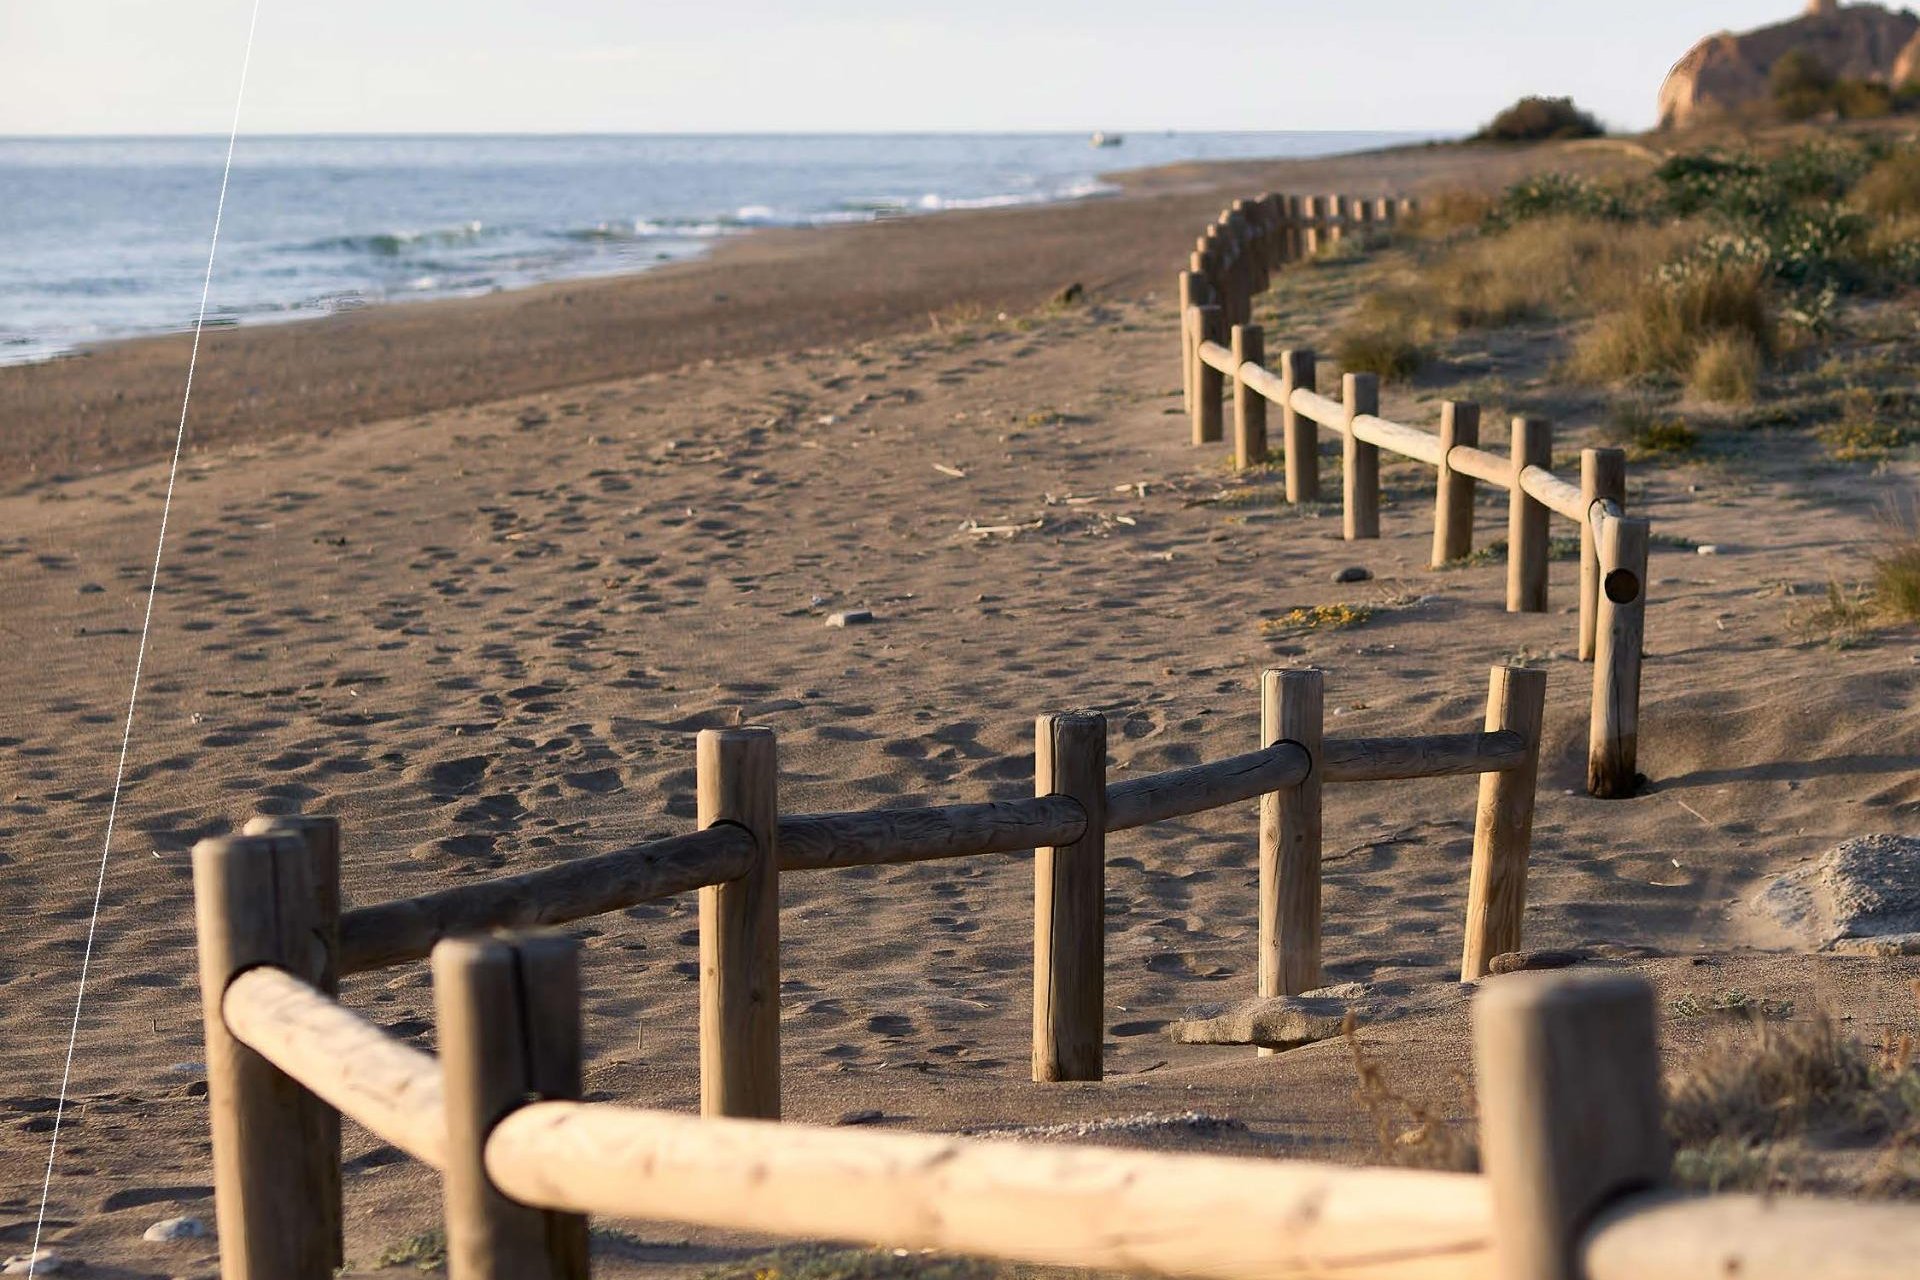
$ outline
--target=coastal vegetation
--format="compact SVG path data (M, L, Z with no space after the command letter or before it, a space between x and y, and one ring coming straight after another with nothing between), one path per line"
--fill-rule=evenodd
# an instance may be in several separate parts
M1526 96L1501 111L1474 136L1475 140L1502 142L1529 142L1578 139L1602 136L1605 130L1593 116L1577 107L1569 97Z

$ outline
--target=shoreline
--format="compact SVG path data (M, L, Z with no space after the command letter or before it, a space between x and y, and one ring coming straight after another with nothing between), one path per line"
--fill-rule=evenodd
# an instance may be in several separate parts
M1434 186L1499 184L1555 155L1553 148L1510 150L1425 143L1315 158L1189 162L1101 173L1120 190L1099 198L956 210L845 225L763 229L718 243L705 255L637 272L559 280L478 296L379 305L295 322L211 328L203 337L188 437L189 454L596 383L752 353L768 355L859 341L980 311L1028 311L1075 282L1093 298L1140 298L1163 290L1225 195L1289 186L1396 195ZM0 367L0 414L15 427L0 442L1 493L139 464L171 451L191 333L112 340L51 361Z

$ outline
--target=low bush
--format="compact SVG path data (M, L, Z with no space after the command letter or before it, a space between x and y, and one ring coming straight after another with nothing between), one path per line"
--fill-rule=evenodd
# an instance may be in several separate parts
M1686 374L1693 371L1702 350L1715 341L1739 340L1749 344L1757 362L1770 354L1776 341L1771 300L1763 271L1738 264L1702 263L1665 273L1640 287L1621 310L1605 315L1577 344L1573 364L1575 374L1593 382L1655 374Z
M1852 190L1853 202L1866 213L1882 217L1920 214L1920 147L1909 146L1889 155L1864 174Z
M1527 96L1499 113L1473 137L1477 141L1530 142L1601 137L1605 130L1592 115L1578 108L1569 97Z
M1920 514L1911 501L1893 508L1888 514L1882 548L1874 557L1871 590L1876 604L1888 618L1901 623L1920 623Z

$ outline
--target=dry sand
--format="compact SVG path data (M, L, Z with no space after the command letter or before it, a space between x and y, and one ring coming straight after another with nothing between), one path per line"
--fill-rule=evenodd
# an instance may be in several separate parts
M1792 641L1783 598L1857 562L1873 521L1858 475L1779 461L1637 472L1633 500L1662 530L1720 548L1655 552L1639 799L1602 803L1582 794L1588 670L1572 659L1574 565L1553 565L1553 613L1505 615L1500 565L1429 572L1430 479L1392 465L1379 543L1341 543L1337 511L1285 509L1268 474L1241 489L1217 450L1187 447L1168 306L1148 297L1218 198L1205 185L1282 186L1286 170L1157 176L1137 198L749 243L711 263L649 278L225 336L208 354L203 440L182 475L50 1209L51 1240L102 1276L212 1275L212 1246L142 1244L140 1230L172 1212L211 1213L186 849L259 810L334 813L345 823L348 905L431 890L690 827L696 730L751 721L779 730L783 807L797 812L1030 794L1033 715L1084 706L1107 713L1118 779L1251 748L1261 667L1309 662L1327 670L1330 733L1423 733L1477 725L1490 665L1521 655L1549 671L1549 711L1527 928L1531 945L1587 945L1703 1002L1730 988L1842 1012L1866 1035L1916 1027L1912 961L1806 957L1758 929L1746 903L1764 879L1862 831L1914 831L1920 806L1920 670L1910 632L1839 652ZM1168 1043L1161 1029L1185 1007L1253 991L1256 821L1250 805L1110 842L1107 1083L1040 1087L1025 1082L1032 873L1026 856L791 876L782 885L786 1113L813 1122L876 1109L883 1125L957 1131L1199 1111L1232 1124L1164 1127L1158 1138L1197 1148L1357 1158L1370 1148L1344 1045L1271 1057ZM24 1250L40 1187L165 473L146 463L0 498L4 630L0 986L0 1253ZM1474 782L1462 779L1332 789L1326 822L1328 979L1450 984L1458 964ZM695 1105L695 912L692 900L639 908L582 926L591 1094L685 1110ZM107 369L157 398L171 345L159 341L0 379L17 424L6 447L48 469L143 456L132 409L82 445L58 395L108 397ZM622 324L659 336L649 298L690 298L784 251L780 273L862 258L873 289L802 320L767 299L751 317L688 304L673 342L618 339ZM434 1179L348 1126L349 1256L362 1263L438 1220ZM1464 1014L1458 1005L1366 1033L1404 1088L1458 1110ZM605 1275L683 1271L735 1256L752 1243L666 1225L602 1242ZM429 978L420 964L347 982L344 1000L399 1035L431 1042ZM1261 619L1336 600L1382 606L1364 628L1298 637L1263 636ZM450 347L522 324L567 389L541 392L542 360L438 362ZM1324 267L1281 306L1337 309L1348 267ZM1405 156L1347 164L1386 187L1438 179ZM1003 240L1033 261L995 260L958 287L967 244ZM1071 278L1096 287L1089 307L1025 310ZM254 352L279 369L255 404L232 397ZM1699 1043L1715 1018L1673 1020L1668 1053ZM1389 415L1429 423L1433 407L1389 389ZM1016 306L1013 320L957 323L970 304ZM871 608L871 626L828 629L826 613ZM1327 315L1290 309L1278 327L1311 334ZM748 345L765 354L661 368ZM343 368L377 380L335 399ZM1504 531L1489 498L1480 541ZM1333 586L1350 563L1375 580Z

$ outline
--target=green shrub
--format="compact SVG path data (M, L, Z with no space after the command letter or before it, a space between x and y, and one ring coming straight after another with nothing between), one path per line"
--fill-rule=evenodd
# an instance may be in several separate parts
M1530 142L1601 137L1605 130L1592 115L1577 108L1570 97L1527 96L1522 98L1498 114L1474 136L1474 140L1506 142Z

